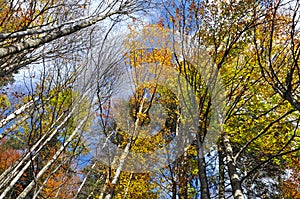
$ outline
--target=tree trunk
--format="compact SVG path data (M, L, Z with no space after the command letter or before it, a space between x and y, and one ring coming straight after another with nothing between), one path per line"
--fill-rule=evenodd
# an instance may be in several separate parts
M120 176L125 163L127 157L130 151L130 149L137 135L137 129L139 122L139 118L138 116L134 124L134 128L130 139L128 143L126 145L120 157L119 165L118 166L115 172L114 176L112 180L110 189L104 199L111 199L113 195L114 191ZM144 96L142 100L141 104L139 108L139 112L137 113L142 113L144 103L146 96ZM100 194L102 195L106 194L104 192ZM101 196L100 198L102 198Z
M234 197L234 199L244 199L243 192L242 194L241 182L240 178L237 172L236 165L236 163L233 157L233 152L228 136L228 134L224 133L223 136L223 141L225 149L226 157L226 161L231 184L232 189L232 193Z
M61 126L63 126L71 116L71 114L67 114L69 115L51 132L51 131L46 133L30 148L25 156L19 161L15 164L14 164L1 174L0 179L1 184L0 187L1 189L7 183L15 176L19 169L31 155L32 160L36 158L36 156L41 149L55 136ZM25 171L24 168L28 168L27 163L23 168L24 172ZM58 121L64 116L62 115L56 120ZM56 123L54 123L50 129L52 130ZM34 151L34 155L30 154Z
M63 121L59 123L59 124L55 129L54 126L58 124L56 122L50 127L50 131L46 132L28 151L26 155L19 161L15 164L14 164L3 172L0 177L0 181L1 183L0 188L1 188L5 187L10 181L10 183L3 192L0 196L0 199L4 198L9 191L11 190L14 185L19 179L31 164L31 161L35 159L39 153L47 143L51 141L53 137L57 134L58 130L70 119L77 107L77 105L75 105L71 112L65 117ZM63 114L55 121L60 121L62 117L63 118L64 114ZM31 158L25 165L23 164L30 158ZM21 166L23 168L20 170Z
M30 183L23 191L18 197L17 199L21 199L25 198L35 185L36 183L42 176L50 167L58 158L65 149L77 134L77 133L84 125L88 118L88 116L86 116L75 129L67 140L60 148L55 154L52 158L52 159L48 161L46 165L40 170L34 180L33 179Z
M68 22L63 27L59 26L56 28L49 28L50 32L46 34L44 32L42 38L28 39L25 41L12 45L5 47L0 47L0 58L1 58L21 52L28 49L37 48L42 45L71 34L88 27L93 25L96 23L104 20L115 15L123 14L124 15L129 14L135 11L137 7L133 1L128 4L124 4L120 5L116 3L114 4L109 4L106 10L101 14L94 16L88 17L84 19L78 21L74 21ZM37 32L27 30L30 32L23 31L23 34L27 35L39 33ZM1 36L5 38L5 35ZM47 29L44 30L47 31Z
M219 167L219 199L225 199L225 172L224 157L222 143L219 143L218 150Z
M4 119L0 121L0 128L1 128L14 119L19 115L23 113L23 112L29 108L34 104L34 100L30 101L22 106L18 109L9 115ZM0 135L0 139L2 139L3 135Z
M185 148L185 151L183 155L183 160L181 162L179 169L179 175L180 173L179 182L179 198L182 199L187 199L188 197L188 192L187 171L187 160L188 162L187 155L187 148Z
M86 175L82 182L77 190L77 191L74 197L72 198L75 199L76 199L84 186L87 180L87 179L89 176L92 170L93 170L97 163L97 161L95 161L93 165L92 164L91 168Z
M200 140L198 140L198 161L199 175L201 190L201 199L210 199L209 189L208 186L206 170L206 165L203 148L203 142L200 142Z

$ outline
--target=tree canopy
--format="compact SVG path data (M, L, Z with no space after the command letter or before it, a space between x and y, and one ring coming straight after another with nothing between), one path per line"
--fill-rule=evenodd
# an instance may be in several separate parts
M112 199L138 198L203 199L286 198L291 199L300 197L299 175L300 169L300 91L299 48L300 2L296 0L237 0L233 1L217 0L206 1L200 0L124 0L101 1L85 0L10 0L0 0L0 198L93 198Z

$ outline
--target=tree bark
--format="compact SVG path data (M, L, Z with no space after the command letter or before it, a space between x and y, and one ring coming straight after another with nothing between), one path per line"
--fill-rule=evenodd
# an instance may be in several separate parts
M55 154L52 158L52 159L48 161L46 165L40 170L34 180L33 179L30 183L17 198L17 199L21 199L25 198L35 185L36 183L42 176L50 167L58 158L65 149L77 134L77 133L84 125L88 118L88 116L86 116L75 129L67 140L60 148Z
M232 190L232 192L234 199L244 199L244 194L243 196L241 185L241 181L239 176L237 172L235 159L233 157L233 151L227 133L224 133L223 136L223 142L225 150L226 156L226 161L231 184Z
M1 128L14 119L19 115L23 113L26 110L32 106L33 106L34 102L34 100L32 100L22 106L18 109L16 110L5 118L0 121L0 128ZM0 135L0 139L2 139L3 135Z
M188 170L187 165L188 158L187 155L187 148L185 148L185 151L183 155L183 159L180 165L179 170L180 177L179 178L179 198L182 199L187 199L188 197L188 189L187 172L188 174L187 168Z
M137 129L139 122L139 118L138 116L134 124L134 128L131 137L125 147L120 157L119 165L118 166L115 172L114 176L112 180L110 189L108 193L104 198L105 199L111 199L113 195L114 191L120 176L125 163L127 157L130 151L130 149L137 135ZM142 113L144 103L146 96L144 96L142 100L141 104L139 108L139 113ZM106 194L104 192L100 194L102 195ZM101 196L100 198L102 198Z
M0 199L4 198L6 195L27 169L30 165L32 160L34 160L37 156L39 152L48 142L52 140L52 139L56 134L61 126L63 126L71 116L71 114L67 114L69 115L64 119L64 121L59 124L52 132L49 132L42 136L36 144L30 148L26 155L22 158L22 160L10 167L4 172L0 175L1 184L0 188L5 186L6 184L10 182L9 186L6 187L6 188L0 196ZM23 166L21 170L19 170L21 167L26 161L26 160L31 157L31 159ZM33 156L31 153L33 153L34 152ZM59 116L58 121L60 118ZM54 128L49 128L52 129Z
M206 170L206 165L203 148L203 142L198 141L198 161L199 175L201 190L201 199L210 199L209 189L208 186Z
M0 45L0 57L1 61L0 63L1 67L0 72L0 76L5 76L12 73L18 69L26 65L30 64L30 62L35 60L40 56L34 56L31 60L27 55L29 54L25 51L31 52L43 45L59 39L72 34L89 27L99 22L110 19L116 22L120 20L121 16L127 16L135 12L140 11L147 9L146 5L149 5L148 1L132 0L121 1L114 0L109 2L100 2L97 9L97 13L94 12L93 14L82 18L77 20L71 20L61 24L56 25L55 23L48 25L41 26L33 28L30 28L20 31L13 32L5 34L0 34L0 43L6 45ZM17 61L13 61L10 63L6 60L10 60L15 57ZM10 40L15 40L13 39L18 38L18 42L10 42ZM22 52L22 56L13 56L18 54ZM15 65L16 62L21 63L19 62L23 63ZM41 52L37 52L38 55L42 54Z
M219 143L218 150L219 167L219 199L225 199L225 172L224 157L222 143Z

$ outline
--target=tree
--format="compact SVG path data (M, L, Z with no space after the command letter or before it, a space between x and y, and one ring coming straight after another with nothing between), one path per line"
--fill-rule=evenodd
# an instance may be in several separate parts
M275 92L279 94L284 99L288 101L295 109L300 110L298 97L299 87L299 70L298 66L299 58L299 35L297 31L297 26L299 23L299 2L295 1L290 1L286 3L284 1L278 0L269 5L266 10L268 13L261 23L254 31L255 36L253 40L255 47L256 54L261 71L268 84L271 85ZM268 34L261 34L262 31Z
M299 161L297 157L293 157L294 161L292 161L292 163L291 167L287 166L288 167L287 169L292 173L287 174L286 178L281 181L283 182L280 182L280 186L282 190L281 195L281 197L286 198L298 198L299 196Z
M110 2L109 4L102 2L97 5L97 9L91 14L88 14L84 7L91 5L85 1L79 1L75 4L66 0L63 4L59 1L54 1L50 0L45 2L36 0L33 0L29 2L22 2L16 1L16 3L4 1L2 1L2 6L7 10L8 18L4 18L2 24L4 26L15 22L13 16L22 14L22 6L29 10L28 15L20 19L22 25L20 30L16 29L11 30L7 29L8 33L1 33L0 39L1 45L0 51L1 65L1 76L6 76L29 64L46 57L50 57L63 50L61 45L57 45L58 49L51 49L51 45L44 46L58 40L72 34L91 26L99 22L111 19L118 21L124 16L129 16L138 11L142 11L148 4L148 2L140 1L127 1L123 2L117 1ZM87 14L83 16L77 16L82 12ZM39 48L43 46L45 48Z
M49 189L49 184L55 185L53 181L60 179L60 182L52 190L58 189L61 185L70 179L65 172L71 172L70 164L73 154L83 150L80 138L80 134L76 133L83 123L76 124L79 119L84 121L87 113L82 111L75 117L70 114L87 107L78 108L78 104L72 108L69 107L76 101L76 94L72 93L70 89L57 87L50 90L48 94L51 96L47 106L45 105L32 109L27 113L29 117L24 124L20 125L18 130L14 134L9 136L10 145L13 145L15 149L23 151L22 155L15 163L11 165L2 173L1 178L2 182L1 186L3 190L2 197L7 195L14 185L17 187L18 191L13 191L12 197L22 198L29 194L32 198L39 194L44 194L50 196L54 196L60 193L56 191L52 193ZM35 192L30 192L34 185L40 188ZM50 96L41 96L41 102ZM37 90L42 90L44 86L38 86ZM46 94L46 90L40 93ZM79 105L87 102L81 102ZM65 152L61 155L64 150Z
M155 80L156 74L147 66L171 66L170 71L174 70L183 76L195 92L197 101L188 101L192 98L186 98L186 102L197 104L200 114L194 114L202 121L197 124L198 129L196 139L180 158L158 171L152 173L152 177L161 188L161 194L171 198L182 197L223 198L227 197L244 198L246 194L248 198L274 198L280 195L280 179L287 170L283 165L291 161L292 156L299 151L298 108L274 89L275 82L271 81L274 75L284 79L286 70L282 70L278 67L272 77L272 72L265 74L270 69L261 62L271 55L264 51L271 41L269 37L265 37L262 27L276 24L269 13L270 9L284 9L284 5L279 1L262 2L254 1L237 1L233 2L219 1L210 2L198 1L177 1L175 2L166 2L163 12L167 14L161 20L144 42L140 33L147 35L149 29L133 32L130 37L131 44L135 50L131 52L129 72L133 69L134 84L139 86L142 80ZM211 150L204 151L204 143L209 143L210 132L209 128L214 126L212 114L214 108L212 104L217 92L224 91L227 99L221 98L225 104L224 115L218 118L218 122L223 124L217 146ZM116 129L112 117L106 114L107 128L106 135L115 135L112 139L121 149L121 155L127 145L132 147L136 144L127 137L129 131L123 125L120 131ZM152 117L148 116L147 108L140 105L148 106L148 97L140 97L146 92L142 93L137 99L142 99L135 107L134 121L138 121L136 125L142 124L147 125ZM202 79L201 62L201 53L204 47L218 68L217 73L207 72L212 76L207 76ZM118 185L125 163L111 160L119 172L112 171L106 182L113 182L113 190L108 194L112 197ZM289 23L285 24L285 20L290 18L288 13L282 18L278 16L278 27L273 26L275 34L280 32L280 27L290 27ZM131 117L118 116L121 121L116 125L127 124ZM277 58L281 60L282 68L286 67L285 62L286 54L278 54ZM130 111L122 108L125 102L118 103L112 101L123 113ZM275 49L279 52L286 52L284 45L277 45ZM215 82L217 77L221 77L224 84L223 88ZM124 162L128 157L128 149L123 157ZM172 81L170 77L164 77L164 81ZM166 33L168 28L172 28L171 34ZM277 36L285 41L285 37L280 34ZM216 88L215 93L211 92L210 88ZM145 149L140 144L137 149ZM147 96L156 96L150 92ZM156 48L148 48L153 44ZM255 187L254 191L248 187ZM173 82L173 85L180 85ZM207 83L210 87L206 88Z
M49 190L49 183L55 184L54 181L65 176L67 181L77 177L68 177L72 172L71 165L75 163L71 160L78 158L84 147L82 141L82 132L87 131L87 121L91 114L90 112L94 98L88 94L97 92L98 97L103 97L110 92L109 84L113 83L111 75L116 71L112 70L118 61L114 57L111 62L96 66L95 48L99 49L99 54L106 50L109 56L110 50L104 48L108 33L116 23L139 10L143 10L147 2L128 1L124 2L116 1L108 3L101 2L94 11L85 9L91 5L86 1L75 2L71 1L33 1L1 1L4 11L1 25L2 31L0 36L1 47L0 51L1 76L6 77L27 65L33 66L34 63L38 63L44 67L37 88L31 84L29 95L23 103L10 110L10 114L1 120L1 128L6 129L1 135L1 139L5 136L9 138L11 143L15 142L19 150L24 149L23 154L16 162L8 167L1 175L1 199L11 193L15 185L25 180L24 186L20 188L18 194L12 197L23 198L27 196L36 197L42 194L48 197L59 196L61 190L66 189L61 185L67 182L64 180L57 184L54 190ZM89 31L81 41L74 39L83 33L83 29ZM93 24L100 21L105 21L102 28ZM91 70L96 70L98 74L93 74ZM94 37L93 44L89 41ZM87 77L91 82L86 83ZM102 55L103 59L108 57ZM91 25L94 28L88 29ZM109 76L109 80L104 79ZM16 131L15 127L19 127Z
M12 113L8 123L6 122L8 118L4 119L3 125L7 131L6 136L11 138L16 144L20 148L24 149L24 154L18 161L1 174L1 186L3 190L2 197L10 192L14 185L25 178L27 180L25 186L20 189L19 199L28 195L32 197L36 197L42 194L58 195L63 194L67 195L76 194L76 190L67 194L62 190L67 190L68 182L74 181L78 183L77 174L74 172L79 168L72 168L86 149L83 143L82 133L88 131L89 122L86 122L91 115L92 103L96 96L88 94L95 92L98 87L99 97L104 97L109 94L110 90L109 84L113 84L112 75L117 71L113 69L118 61L116 54L107 54L114 57L105 63L101 63L95 64L86 60L82 60L83 63L66 62L59 60L49 67L45 64L44 69L41 74L39 83L30 88L29 96L24 99L25 105L20 105L20 108ZM63 177L54 189L49 190L49 184L61 177ZM17 124L19 128L16 130L8 127L11 124ZM104 45L100 43L100 53L103 49ZM85 66L89 63L91 70ZM97 70L97 74L90 72ZM93 54L88 54L91 59ZM32 189L37 186L39 189ZM102 91L104 96L100 95Z
M97 8L85 1L78 1L76 5L67 0L63 2L32 0L28 2L22 1L0 1L3 6L0 54L3 78L2 84L7 86L10 75L24 66L42 68L37 85L32 81L25 82L28 91L25 98L21 95L17 104L5 90L0 94L1 116L1 148L4 158L11 154L10 162L0 162L0 198L50 197L97 198L220 198L291 198L298 197L297 175L298 171L300 146L299 137L299 94L298 43L299 2L295 1L274 0L270 1L203 1L199 0L175 1L164 1L158 6L161 14L160 18L153 18L154 24L144 23L137 19L136 11L144 11L149 2L125 1L101 2ZM132 17L133 23L128 26L129 33L127 37L112 34L117 23Z
M20 156L21 154L16 150L12 148L9 148L6 143L7 142L4 138L2 141L1 139L1 169L0 167L1 173L17 160Z
M244 2L240 1L233 2L217 1L209 3L200 1L180 2L168 2L167 0L165 9L167 14L166 18L159 21L162 25L173 28L176 33L180 34L182 39L186 35L190 35L198 48L205 47L218 67L220 74L225 85L226 95L226 111L224 119L225 124L224 133L221 138L224 146L219 146L220 150L224 150L224 153L220 152L220 166L225 159L221 155L226 155L226 164L231 182L232 192L235 198L243 198L243 184L248 177L254 173L259 172L259 168L268 164L271 166L274 159L292 153L300 148L295 148L291 143L297 130L286 117L288 116L292 117L293 109L276 96L270 87L263 90L265 96L261 96L256 92L262 89L263 82L256 56L251 50L254 46L252 42L251 38L255 37L252 31L261 25L263 26L269 23L267 20L262 23L260 22L268 16L267 11L272 3L264 3L253 1ZM279 126L289 133L280 133L281 138L278 140L273 138L270 144L268 141L266 144L273 147L273 151L272 155L266 153L262 162L250 169L248 164L241 166L237 158L240 157L243 162L251 155L247 154L241 155L238 148L242 151L248 150L254 152L248 147L258 140L263 138L274 127ZM248 129L250 123L255 125L248 130L257 135L252 139L248 139L248 143L237 146L235 144L245 139L249 138L249 133L242 135L240 129L245 123ZM243 176L242 167L245 167L251 171L249 175ZM266 127L259 133L256 132L259 123ZM274 99L269 103L277 105L269 107L266 104L261 107L262 103L268 103L269 98ZM226 186L219 184L219 191L223 190L222 197L225 197L224 192ZM183 50L190 47L189 42L182 42ZM271 111L276 111L275 119L271 119L269 115ZM266 113L260 113L256 119L257 113L251 114L251 112L262 111ZM219 180L224 182L224 169ZM234 123L230 120L234 118L238 118ZM235 126L229 130L227 125ZM268 114L268 118L264 118L264 114ZM282 142L279 140L282 139L288 139ZM243 123L239 123L236 121L243 121ZM260 145L259 148L267 145Z

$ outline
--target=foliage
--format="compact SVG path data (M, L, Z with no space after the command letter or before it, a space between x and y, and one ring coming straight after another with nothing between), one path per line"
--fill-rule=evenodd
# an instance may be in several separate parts
M297 0L287 1L279 0L263 1L185 0L153 2L161 16L153 16L155 23L148 23L131 14L135 11L144 9L147 1L125 1L99 2L98 6L87 7L88 1L56 1L48 0L12 1L0 0L0 64L1 88L11 82L13 73L31 63L39 63L37 68L44 66L42 77L35 86L30 78L31 89L25 98L21 93L17 104L4 89L0 94L1 141L0 148L0 197L16 198L25 191L24 197L63 198L199 198L203 199L222 198L299 198L300 112L299 40L300 4ZM128 25L129 34L118 36L116 43L108 44L107 39L112 36L113 27L129 15L134 21ZM172 148L172 142L180 135L183 139L179 145ZM164 155L158 158L156 151L165 149ZM173 160L179 149L183 145L180 156ZM114 53L122 44L123 52ZM100 22L106 22L99 26L93 25ZM169 163L161 166L162 160Z

